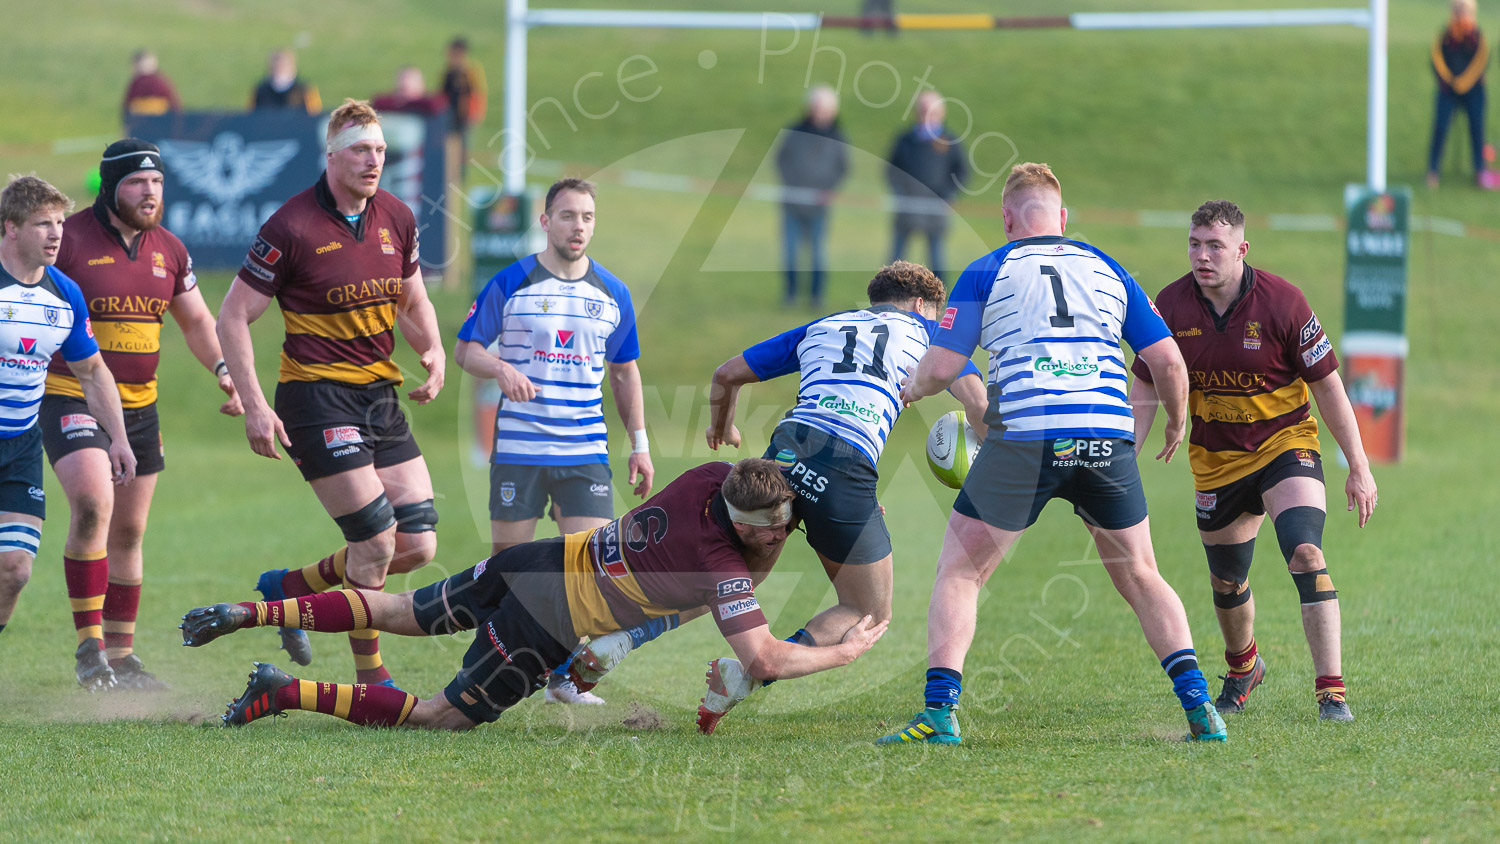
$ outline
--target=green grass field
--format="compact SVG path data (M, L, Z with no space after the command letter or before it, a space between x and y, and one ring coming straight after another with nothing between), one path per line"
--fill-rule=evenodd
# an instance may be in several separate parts
M728 650L711 626L697 622L633 655L600 689L609 706L571 710L527 700L496 724L462 736L368 731L309 714L224 732L216 718L254 660L280 657L272 631L250 631L197 651L179 648L178 616L196 604L245 598L260 570L312 562L340 544L337 532L290 464L254 457L237 421L217 416L217 390L169 328L160 383L168 463L152 515L137 653L176 690L157 696L87 695L72 680L73 637L60 566L67 505L55 483L41 557L0 650L0 839L649 840L659 839L1096 840L1492 840L1500 829L1500 731L1496 731L1494 536L1484 527L1500 502L1494 448L1465 424L1500 415L1500 372L1491 355L1496 198L1471 189L1455 138L1441 191L1416 190L1416 213L1476 226L1468 238L1418 231L1412 240L1407 460L1376 469L1383 507L1364 531L1343 510L1343 473L1330 462L1328 559L1343 600L1345 674L1357 723L1319 724L1293 587L1266 530L1255 570L1260 642L1271 672L1224 747L1184 746L1180 707L1077 522L1063 504L1047 511L986 588L966 679L963 746L878 749L869 744L920 706L927 598L951 495L921 463L921 438L952 400L924 401L897 428L882 464L882 494L898 557L892 632L855 665L757 693L706 740L691 727L706 661ZM762 68L760 33L578 30L533 33L530 95L562 104L538 109L532 139L543 185L557 168L600 178L600 224L591 252L632 285L639 314L648 414L660 484L711 456L702 442L705 383L717 362L812 313L781 310L776 208L743 193L767 179L776 131L795 117L806 81L844 82L844 130L862 153L834 224L831 306L855 305L889 245L878 164L921 77L968 106L977 132L1003 133L1021 159L1050 161L1074 210L1072 233L1113 253L1152 293L1184 271L1186 213L1206 198L1235 198L1252 216L1250 261L1300 283L1335 338L1342 328L1342 238L1337 231L1267 231L1267 214L1340 214L1342 185L1364 178L1364 40L1356 29L1178 33L906 33L894 40L845 32L770 35ZM435 74L446 38L463 31L488 69L494 95L485 134L498 130L503 4L460 0L435 8L406 2L296 4L184 0L128 8L62 0L13 10L0 156L6 172L35 171L77 195L97 149L57 141L112 135L131 50L153 44L190 107L239 107L273 47L308 33L300 64L329 102L384 90L397 65L413 60ZM442 519L439 561L390 588L417 587L476 562L487 549L485 471L469 464L471 381L454 366L440 401L409 414L433 472ZM1206 674L1223 670L1184 460L1143 467L1160 567L1185 600ZM1426 51L1447 3L1397 0L1391 28L1391 183L1420 184L1432 107ZM786 636L833 597L812 553L794 544L762 591L773 631ZM468 640L384 638L384 658L404 688L427 697L450 680ZM949 261L958 266L1001 244L998 184L961 202ZM740 402L746 453L758 453L796 386L787 380L752 389ZM1222 3L1017 0L1003 13L1285 6L1252 0ZM316 638L311 678L349 682L353 672L342 635ZM433 293L448 346L469 303L468 278ZM676 193L638 185L636 170L693 176L715 187ZM660 71L627 89L645 102L620 95L615 72L630 56L647 56ZM271 374L281 320L272 312L256 327L262 373ZM902 11L987 11L971 0L907 0ZM1012 148L996 141L976 152L977 169L1002 174ZM1138 210L1183 212L1178 229L1125 225ZM211 305L224 295L230 273L200 272ZM496 149L478 143L477 162L493 172ZM749 0L724 0L714 8L761 9ZM819 4L788 0L771 7L796 12Z

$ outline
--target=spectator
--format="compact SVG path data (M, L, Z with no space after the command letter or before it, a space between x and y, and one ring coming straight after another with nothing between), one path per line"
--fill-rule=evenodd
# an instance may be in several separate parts
M929 90L919 94L915 107L915 121L912 127L898 136L890 153L886 176L895 198L894 238L891 263L903 256L909 236L914 232L925 233L929 243L930 267L939 278L943 278L942 242L951 210L950 201L968 178L969 169L961 143L943 124L946 113L945 99L935 91Z
M1433 45L1431 63L1438 82L1435 116L1428 165L1427 184L1434 189L1438 184L1440 161L1448 130L1455 109L1462 105L1467 116L1476 184L1485 189L1500 189L1500 175L1488 169L1485 155L1484 126L1486 106L1484 76L1488 60L1488 46L1476 23L1476 0L1452 0L1450 21Z
M483 121L487 104L486 82L482 66L468 56L467 40L456 36L448 45L446 66L442 84L442 92L453 120L452 131L460 136L466 150L469 129Z
M290 48L280 48L269 54L267 66L267 74L254 89L251 100L251 111L304 110L312 116L321 112L321 100L316 87L302 80L298 74L295 55Z
M861 31L868 36L874 31L874 20L880 20L880 25L890 35L894 38L898 31L895 19L895 0L861 0L860 15L861 19Z
M809 92L805 116L785 132L776 156L776 163L783 183L784 261L786 276L786 305L794 305L797 294L797 267L801 243L805 240L809 246L811 265L811 297L814 308L820 307L826 268L826 235L828 208L833 192L846 177L848 169L847 145L836 121L839 104L838 95L828 86L816 86Z
M395 90L372 97L371 104L379 112L396 112L430 116L441 114L447 109L447 99L441 95L429 95L426 91L424 78L421 70L413 66L404 66L397 72Z
M122 106L122 115L127 122L131 115L158 115L179 112L182 107L173 83L159 70L158 58L150 50L140 49L132 57L134 74L127 87Z

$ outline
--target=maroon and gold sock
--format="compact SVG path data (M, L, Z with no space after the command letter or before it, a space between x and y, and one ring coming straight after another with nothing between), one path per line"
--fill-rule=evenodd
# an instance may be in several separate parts
M344 632L367 629L370 623L370 614L367 600L357 592L350 590L337 590L320 594L269 602L241 602L237 605L252 611L255 619L254 626L270 626L327 632Z
M1244 651L1237 653L1226 649L1225 654L1226 661L1229 667L1229 673L1235 675L1244 675L1249 673L1254 666L1258 652L1256 640L1252 637L1250 644Z
M102 615L103 625L103 638L108 660L114 663L133 653L133 635L137 620L141 588L141 582L127 583L109 580L104 598Z
M349 641L356 668L356 682L363 684L378 684L392 679L388 670L384 667L382 658L379 652L378 631L371 629L356 629L349 632ZM344 580L352 587L374 591L381 591L385 585L383 581L377 585L367 585L358 583L346 575Z
M1320 702L1326 699L1345 700L1346 689L1341 675L1325 675L1316 677L1315 684L1315 694Z
M64 556L64 569L65 581L79 643L91 638L103 640L103 610L108 584L108 564L106 551L100 550L73 557Z
M347 561L347 545L317 562L299 569L289 569L282 578L282 587L285 595L289 598L298 597L327 591L343 583Z
M323 683L298 679L276 691L275 706L283 711L296 710L324 713L362 726L385 727L401 726L407 719L418 700L415 696L394 688L371 684L341 684Z

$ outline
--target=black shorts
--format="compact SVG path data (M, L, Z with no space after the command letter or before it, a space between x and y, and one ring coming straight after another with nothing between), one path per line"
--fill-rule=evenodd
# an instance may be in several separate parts
M97 421L82 398L60 395L45 395L41 401L38 423L49 464L54 465L66 455L87 448L95 448L107 451L111 443L110 437ZM165 468L164 449L155 402L144 407L123 410L128 443L137 461L137 475L159 474Z
M443 635L466 630L479 631L464 657L461 669L443 692L450 703L476 723L492 722L506 709L544 685L549 671L566 661L578 642L568 610L564 579L564 539L556 538L512 546L469 569L415 591L412 604L418 626L429 635Z
M1197 524L1200 531L1207 533L1229 527L1241 514L1264 515L1266 511L1263 501L1263 494L1278 483L1290 477L1308 477L1324 483L1320 453L1310 449L1291 449L1280 454L1265 466L1253 473L1223 486L1211 490L1195 491Z
M1134 526L1147 518L1147 508L1131 442L1123 439L1052 439L1037 441L1009 441L992 435L983 443L954 504L954 511L1004 530L1019 531L1033 525L1045 505L1054 498L1061 498L1074 504L1074 512L1091 525L1108 530L1119 530Z
M609 520L614 516L613 503L612 474L608 465L601 463L561 466L501 464L490 465L490 518L496 521L522 521L543 517L549 499L558 506L560 514L565 517L592 517Z
M278 383L275 394L275 411L282 421L291 442L288 452L306 480L311 481L372 464L378 469L400 464L421 456L392 385L365 388L328 381Z
M43 487L42 450L42 436L38 426L34 426L16 436L0 439L0 512L19 513L45 520L45 493Z
M776 461L798 496L794 504L794 511L805 527L808 544L818 553L837 563L859 565L877 562L893 553L891 540L877 501L877 471L866 456L843 439L798 422L784 422L775 429L764 457Z

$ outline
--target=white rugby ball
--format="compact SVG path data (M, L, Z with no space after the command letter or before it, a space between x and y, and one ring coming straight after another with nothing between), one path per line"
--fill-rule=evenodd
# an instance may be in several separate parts
M951 411L939 419L931 428L926 445L927 463L934 476L945 485L954 489L960 489L981 443L976 432L966 421L964 411Z

